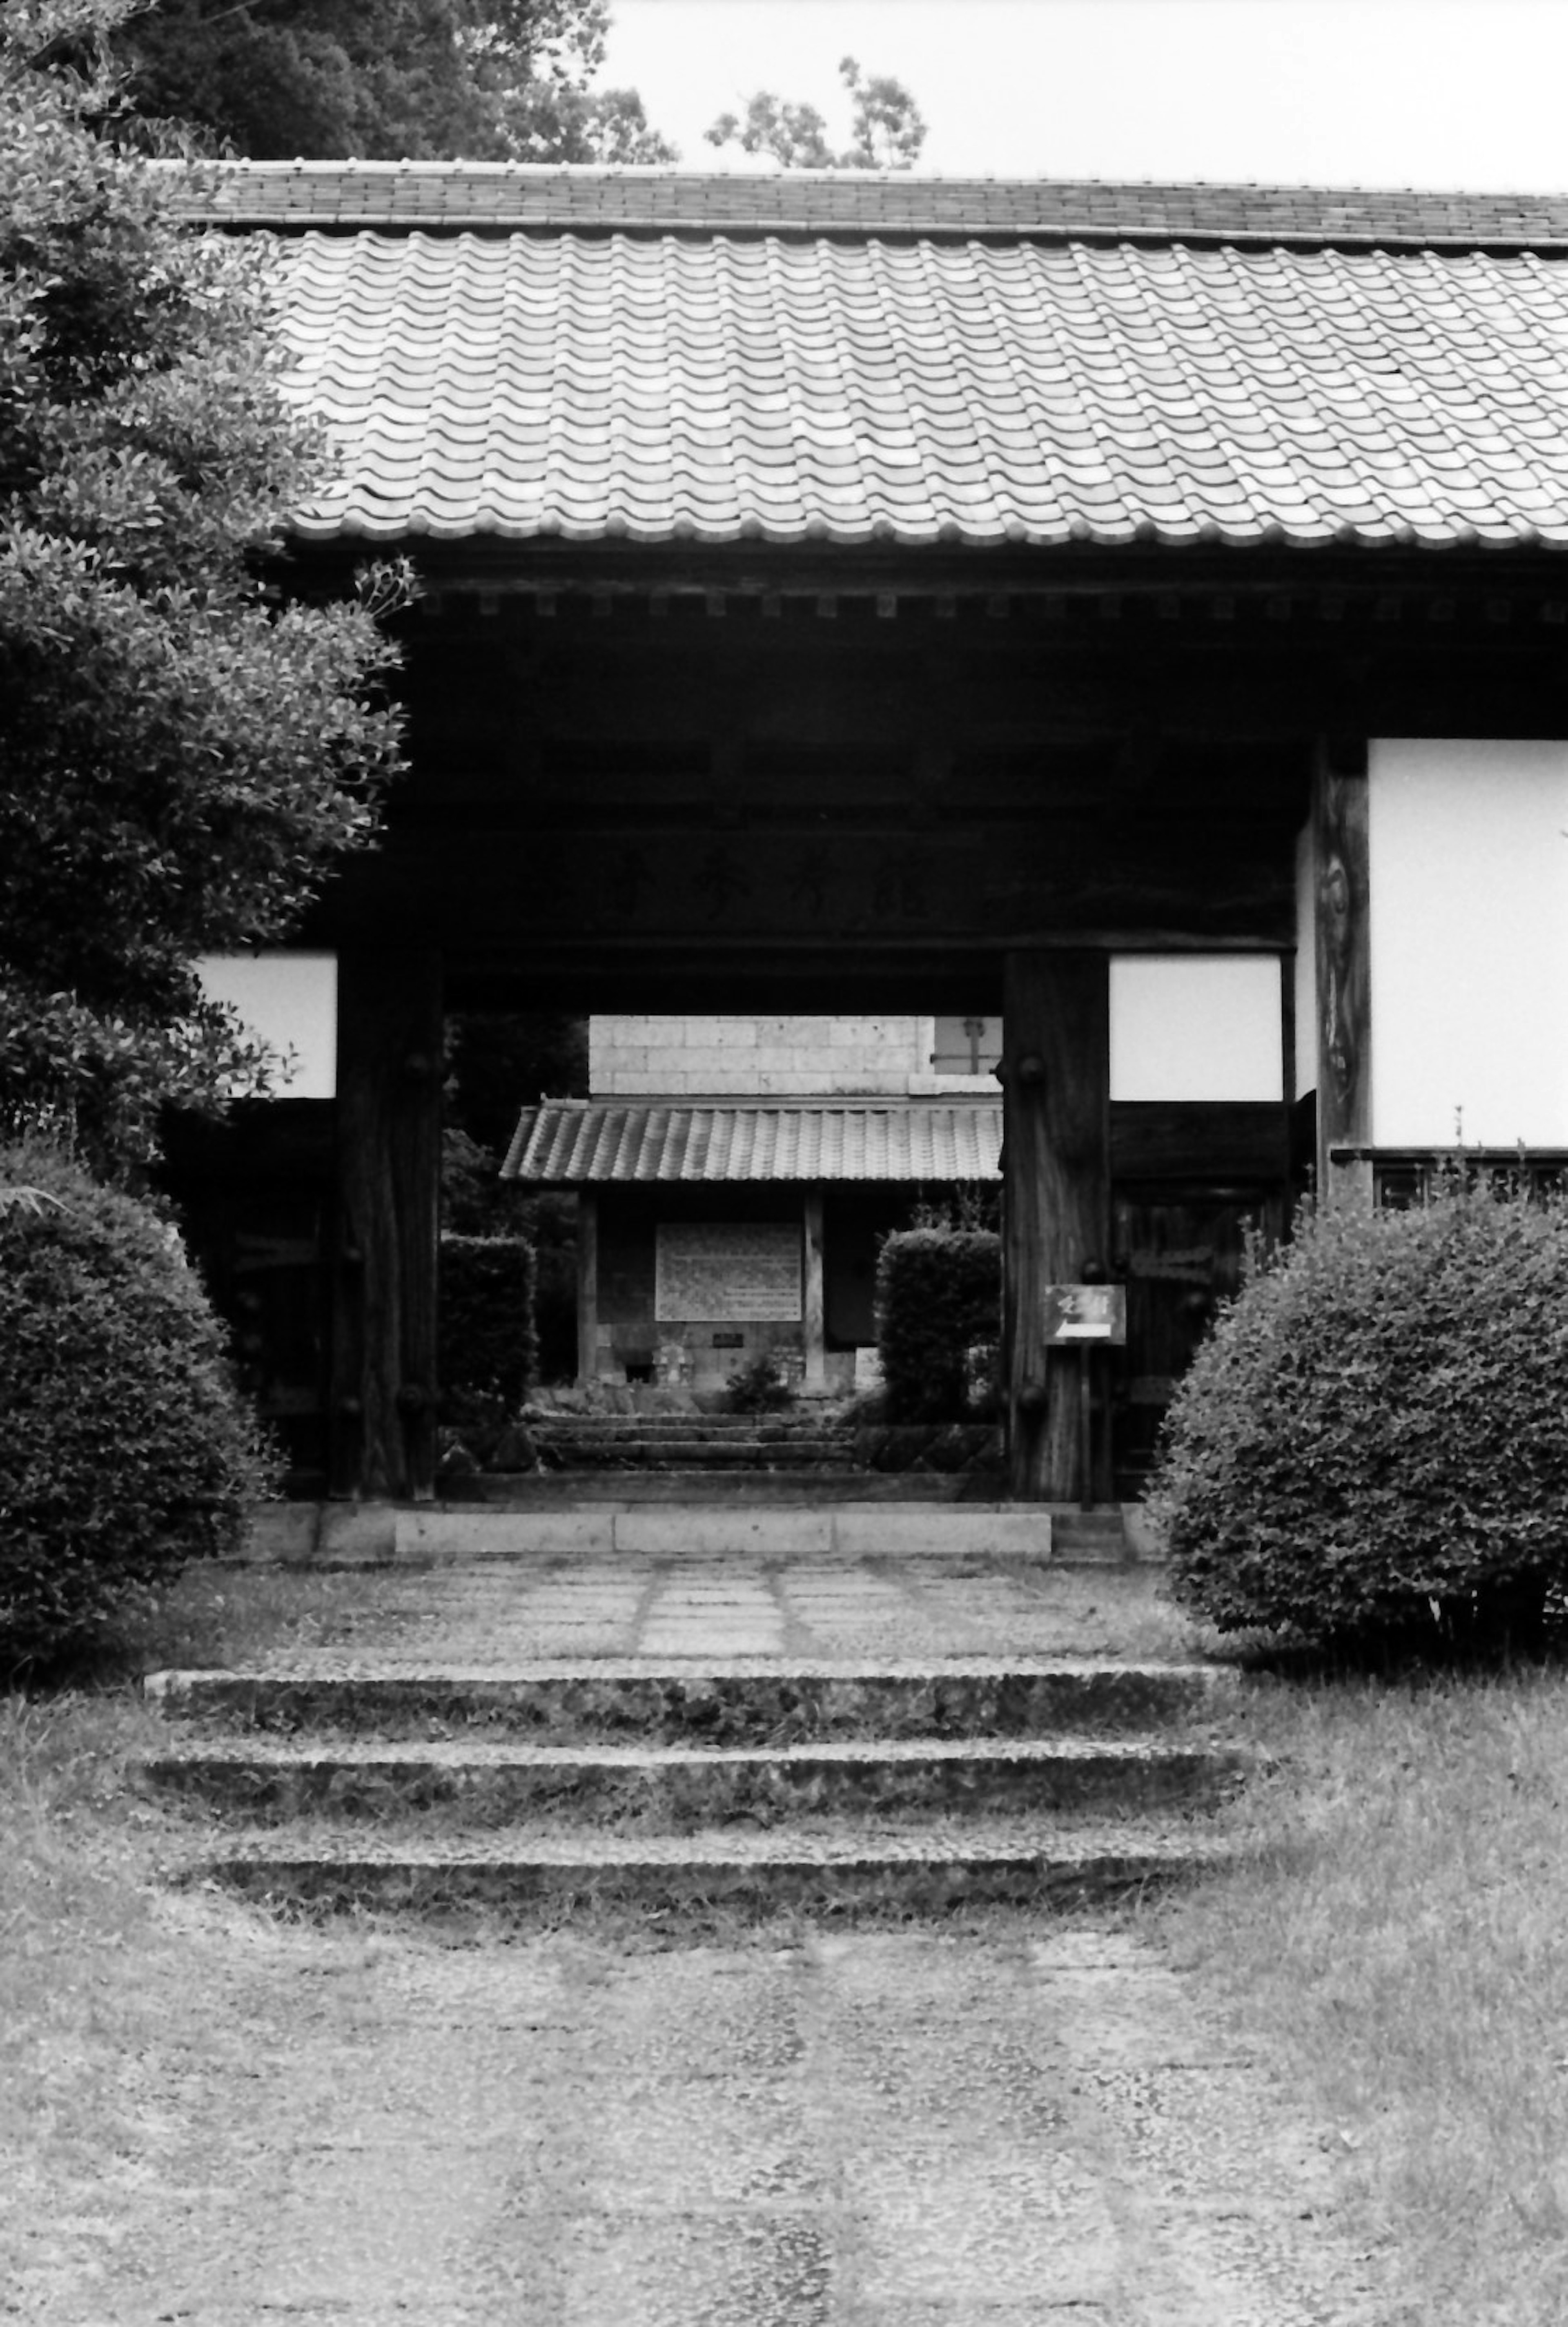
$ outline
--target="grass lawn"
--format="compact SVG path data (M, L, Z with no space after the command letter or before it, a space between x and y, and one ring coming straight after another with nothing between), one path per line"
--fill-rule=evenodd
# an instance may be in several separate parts
M1488 1678L1260 1684L1244 1725L1277 1763L1224 1814L1250 1855L1240 1870L1153 1910L1162 1943L1335 2126L1367 2228L1395 2241L1423 2318L1447 2327L1554 2327L1568 2316L1568 1673L1540 1668Z
M1335 2133L1369 2236L1393 2242L1419 2316L1441 2327L1554 2327L1568 2315L1568 1673L1535 1668L1502 1677L1408 1683L1257 1683L1239 1721L1275 1762L1223 1816L1250 1852L1243 1869L1143 1910L1148 1930ZM176 2205L233 2093L243 2094L247 2044L286 2018L299 1980L368 1939L287 1930L229 1901L163 1892L155 1877L166 1813L125 1788L124 1757L155 1730L134 1685L124 1678L41 1699L0 1698L0 2285L17 2291L21 2316L73 2318L83 2251L135 2238L146 2207ZM137 1663L208 1663L336 1631L358 1579L211 1572L192 1581L135 1638Z

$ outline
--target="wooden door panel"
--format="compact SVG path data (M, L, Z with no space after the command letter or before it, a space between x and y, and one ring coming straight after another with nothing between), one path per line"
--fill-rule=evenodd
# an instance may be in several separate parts
M1171 1396L1220 1305L1240 1288L1246 1229L1253 1223L1267 1241L1278 1237L1283 1226L1283 1200L1275 1189L1199 1186L1121 1189L1114 1194L1114 1269L1127 1289L1127 1343L1116 1355L1113 1386L1114 1445L1118 1492L1134 1496L1145 1482Z

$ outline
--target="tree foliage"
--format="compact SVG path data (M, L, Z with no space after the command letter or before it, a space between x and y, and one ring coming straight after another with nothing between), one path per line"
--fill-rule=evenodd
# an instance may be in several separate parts
M202 1000L195 958L280 940L342 852L371 840L382 789L399 765L399 719L384 689L396 654L377 620L403 593L396 573L365 576L357 598L313 605L277 590L285 519L322 477L324 446L287 403L264 261L245 246L182 231L173 210L180 170L112 148L88 126L108 100L102 79L35 66L113 6L13 8L0 26L0 1127L61 1130L104 1170L151 1152L163 1102L213 1103L233 1078L266 1068L231 1014Z
M812 105L782 100L771 91L759 90L750 98L743 120L732 112L721 116L705 134L707 142L719 147L736 143L746 154L771 155L784 169L847 168L907 170L919 159L929 128L911 93L897 79L884 76L863 77L855 58L845 57L838 70L854 104L850 145L836 153L829 144L825 117Z
M152 0L123 25L114 46L135 113L157 121L200 125L217 145L253 158L451 158L622 164L674 161L676 152L649 127L638 93L590 86L604 57L608 0Z

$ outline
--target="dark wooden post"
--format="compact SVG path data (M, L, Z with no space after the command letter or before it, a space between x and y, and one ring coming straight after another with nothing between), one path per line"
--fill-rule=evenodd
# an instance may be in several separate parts
M578 1382L586 1385L595 1382L598 1375L599 1233L599 1203L596 1192L584 1188L577 1195L577 1324Z
M337 1220L332 1375L331 1491L336 1496L428 1500L434 1492L436 1450L438 1237L443 1019L440 958L432 951L345 950L340 955L338 1010Z
M1317 1181L1322 1201L1370 1201L1372 1176L1370 1162L1330 1165L1328 1152L1335 1146L1367 1146L1371 1140L1371 1028L1367 752L1365 742L1332 740L1321 745L1314 775L1312 817L1316 967Z
M826 1388L825 1284L824 1280L825 1201L821 1186L806 1188L803 1204L803 1293L802 1313L805 1388L819 1392Z
M1019 1500L1065 1502L1089 1490L1079 1477L1080 1373L1075 1350L1045 1350L1041 1293L1052 1282L1080 1282L1086 1264L1106 1261L1109 1238L1108 958L1101 952L1035 950L1009 953L1005 964L1003 1079L1004 1094L1003 1321L1007 1380L1010 1492Z

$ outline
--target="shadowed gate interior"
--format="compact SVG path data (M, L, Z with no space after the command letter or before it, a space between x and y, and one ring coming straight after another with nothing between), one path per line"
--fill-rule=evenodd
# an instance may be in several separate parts
M1257 732L1218 734L1207 653L1173 654L1154 608L1129 606L1112 627L1094 604L941 593L477 588L452 580L406 620L412 771L392 799L384 844L349 864L303 936L339 961L337 1098L246 1107L226 1131L183 1129L172 1177L264 1404L289 1442L300 1491L422 1496L434 1491L435 1214L445 1010L930 1012L1001 1015L1013 1491L1067 1500L1078 1495L1076 1363L1057 1363L1032 1331L1043 1286L1100 1262L1128 1281L1130 1343L1105 1370L1112 1383L1119 1483L1141 1476L1164 1402L1213 1299L1234 1283L1244 1214L1277 1229L1292 1186L1286 1084L1295 837L1311 808L1313 751L1265 678L1246 694L1227 657L1227 721ZM1121 1100L1110 1084L1111 962L1137 956L1270 961L1280 994L1279 1078L1270 1098ZM1141 640L1143 690L1127 727L1126 631ZM864 1294L835 1281L835 1308ZM1111 1491L1108 1449L1094 1485Z

